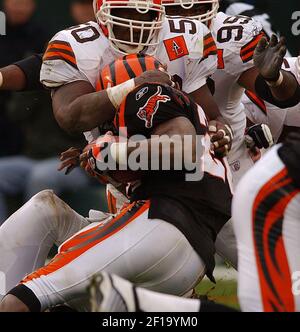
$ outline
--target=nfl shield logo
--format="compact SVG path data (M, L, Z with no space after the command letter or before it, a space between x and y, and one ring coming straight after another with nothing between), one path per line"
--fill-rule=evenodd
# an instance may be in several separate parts
M233 172L236 172L240 170L241 164L240 166L240 161L238 160L236 161L235 161L231 164L230 165L232 169Z

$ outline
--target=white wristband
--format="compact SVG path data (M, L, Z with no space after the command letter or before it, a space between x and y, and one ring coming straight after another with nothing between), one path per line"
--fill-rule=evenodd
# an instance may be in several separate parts
M128 158L127 153L127 142L123 142L119 143L112 143L110 147L110 152L112 157L116 162L118 165L127 166L127 162Z
M3 83L3 76L1 72L0 73L0 87L2 87Z
M277 87L281 85L283 81L284 78L282 73L280 70L280 74L278 80L275 82L265 80L268 86L273 87Z
M135 87L135 83L134 79L130 79L130 80L111 88L109 88L106 90L109 98L111 102L116 109L118 109L121 104L123 100Z

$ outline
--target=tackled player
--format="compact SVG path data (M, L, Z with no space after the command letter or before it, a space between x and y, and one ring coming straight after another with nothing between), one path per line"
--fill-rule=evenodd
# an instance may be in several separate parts
M201 135L204 148L204 156L197 156L199 161L204 157L204 176L201 181L187 182L185 178L186 171L178 172L168 171L168 177L164 171L155 174L146 172L141 181L141 185L134 189L132 196L133 203L116 217L106 223L90 225L70 238L60 247L58 255L46 266L29 275L5 297L1 305L1 311L39 311L60 303L68 303L77 309L88 310L89 298L86 289L95 273L104 270L118 274L147 288L180 295L186 292L202 278L205 272L211 279L214 266L214 242L218 232L230 217L231 193L227 177L226 161L215 159L211 147L206 118L202 109L183 93L166 85L144 83L129 93L120 106L114 122L118 129L124 123L128 130L129 135L142 134L149 140L153 139L151 135L177 134L183 139L184 135ZM167 98L165 103L155 101L151 127L138 114L143 106L158 92ZM88 159L92 166L103 162L97 152L97 161L92 148L91 155L94 160ZM110 142L106 135L100 140ZM193 143L188 148L194 151L195 147ZM97 151L101 150L101 146L97 146ZM154 242L162 244L153 246Z

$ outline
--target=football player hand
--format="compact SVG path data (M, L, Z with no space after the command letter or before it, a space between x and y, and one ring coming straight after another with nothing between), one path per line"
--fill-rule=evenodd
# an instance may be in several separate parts
M273 137L269 127L265 124L256 124L246 129L245 136L245 140L246 144L249 149L253 149L255 147L259 149L265 148L266 149L272 146L274 143Z
M254 163L255 163L261 159L262 153L261 155L261 150L256 147L254 147L248 150L249 155Z
M265 36L260 40L255 50L254 55L254 63L263 78L268 81L275 81L275 82L279 79L281 67L286 53L287 48L286 50L285 39L282 37L279 42L277 36L273 34L271 38L269 44Z
M216 120L215 120L208 122L209 129L209 133L211 137L212 147L215 153L218 157L223 157L227 156L232 146L233 134L231 127L228 125Z
M157 83L165 85L169 85L169 86L178 88L176 83L171 76L162 66L161 69L153 70L149 70L144 72L139 76L134 79L135 81L135 85L138 86L147 83Z
M62 170L66 169L65 173L66 175L70 173L72 170L80 165L80 158L79 158L82 152L82 150L77 148L72 147L66 151L61 153L60 158L61 163L58 168L58 171L62 171Z
M80 166L89 174L94 177L97 177L101 182L105 181L105 177L108 170L108 163L109 147L115 140L112 132L107 132L104 136L100 136L97 140L86 146L83 152L79 157L80 161Z
M80 157L82 153L87 151L90 149L89 148L93 145L89 144L84 148L84 150L77 148L72 147L70 148L66 151L61 153L60 158L61 163L60 164L57 171L61 171L65 169L65 174L67 175L77 167L81 166ZM81 167L84 168L86 167Z

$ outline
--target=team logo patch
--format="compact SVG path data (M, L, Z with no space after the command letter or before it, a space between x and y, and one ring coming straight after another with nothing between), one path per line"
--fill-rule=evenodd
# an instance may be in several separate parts
M148 87L145 87L143 88L136 93L136 101L138 101L147 93L149 89Z
M240 170L241 165L239 160L234 161L231 165L230 163L230 165L232 169L233 172L236 172Z
M172 61L187 55L189 54L187 46L183 36L179 36L166 40L164 40L164 44L170 61Z
M145 123L146 128L152 128L153 124L153 118L157 111L161 102L165 103L171 100L171 98L170 97L166 95L162 95L162 90L161 86L157 86L157 92L151 96L149 97L144 106L139 108L139 110L137 114L138 118L146 122Z

